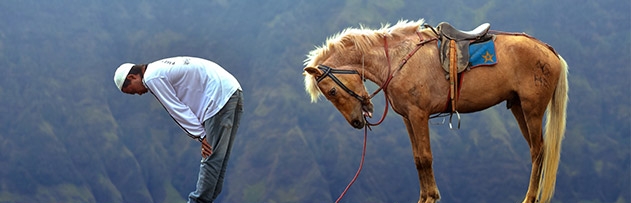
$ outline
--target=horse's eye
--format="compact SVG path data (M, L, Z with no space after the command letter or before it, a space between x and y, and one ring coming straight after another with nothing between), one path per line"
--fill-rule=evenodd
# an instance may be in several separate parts
M336 88L333 88L329 90L328 94L331 96L335 96L336 94Z

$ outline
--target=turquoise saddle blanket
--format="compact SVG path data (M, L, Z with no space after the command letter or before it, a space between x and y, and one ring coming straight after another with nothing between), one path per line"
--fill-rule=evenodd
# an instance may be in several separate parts
M497 64L497 58L495 49L494 40L488 40L488 41L477 43L470 44L469 49L469 68L472 68L480 66L489 66ZM440 47L441 43L438 40L438 46Z
M471 68L479 66L491 65L495 65L497 62L497 58L494 44L494 40L487 40L489 41L478 43L470 44L469 49L470 56L469 63L469 67Z

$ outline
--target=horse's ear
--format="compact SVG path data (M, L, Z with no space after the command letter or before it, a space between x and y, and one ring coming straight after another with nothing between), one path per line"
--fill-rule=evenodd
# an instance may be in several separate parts
M311 67L307 67L303 69L305 70L304 71L311 75L313 75L315 77L319 77L323 74L322 73L319 69Z

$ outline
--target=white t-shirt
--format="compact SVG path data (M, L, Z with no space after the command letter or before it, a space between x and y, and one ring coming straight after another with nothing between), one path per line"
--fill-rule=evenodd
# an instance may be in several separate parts
M156 61L149 64L144 74L143 82L148 89L159 101L178 124L193 138L204 138L206 133L203 127L203 122L207 119L215 115L227 102L234 92L241 89L239 82L228 72L214 62L199 58L191 57L173 57Z

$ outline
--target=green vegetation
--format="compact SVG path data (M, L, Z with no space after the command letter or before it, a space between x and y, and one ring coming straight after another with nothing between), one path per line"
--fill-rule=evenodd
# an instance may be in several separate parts
M631 25L630 2L626 1L496 1L367 1L357 0L335 1L276 0L272 1L115 1L105 0L83 1L59 0L55 1L0 1L0 194L0 203L43 202L134 202L183 202L196 185L200 145L186 136L152 96L128 96L116 90L111 78L116 67L124 62L144 63L175 55L190 55L208 58L222 65L240 80L245 92L245 113L234 148L223 192L218 202L334 202L355 173L361 155L362 131L352 129L327 100L312 105L303 90L302 64L306 54L329 36L347 27L363 25L374 28L403 19L417 20L424 17L431 26L445 20L462 29L471 29L483 22L491 22L492 29L528 33L553 46L570 64L570 98L567 127L554 201L559 203L578 202L631 202L631 98L630 94ZM525 194L530 170L529 150L510 112L502 104L480 113L463 115L461 129L453 132L445 125L431 125L435 174L444 202L520 202ZM363 172L342 202L414 202L418 197L418 181L407 134L399 116L391 113L383 124L369 132L367 156ZM383 99L380 94L374 101L376 115L381 113Z

